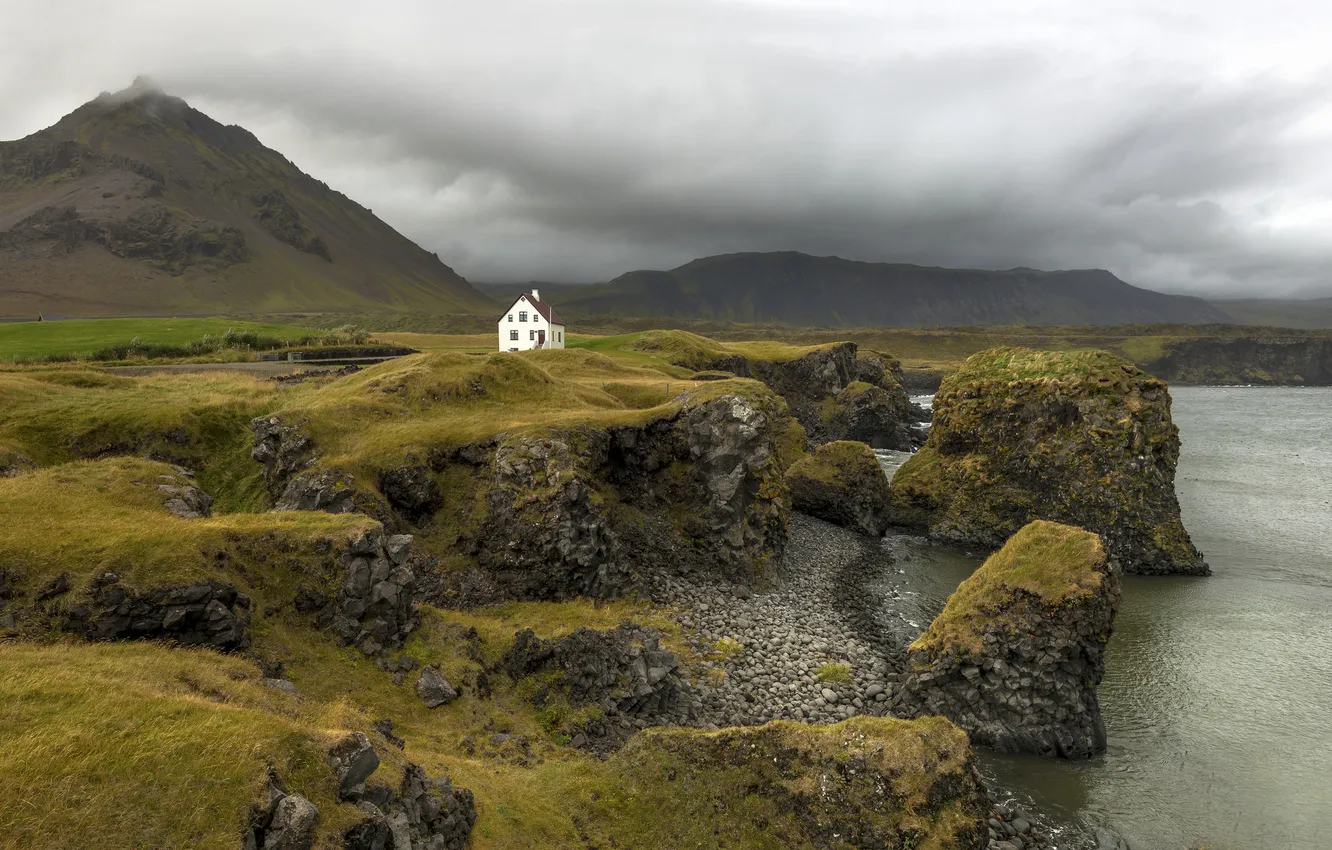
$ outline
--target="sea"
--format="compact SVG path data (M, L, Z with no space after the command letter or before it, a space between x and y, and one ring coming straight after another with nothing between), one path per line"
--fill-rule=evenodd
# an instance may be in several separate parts
M1176 387L1170 391L1182 445L1176 483L1184 524L1214 570L1209 578L1126 576L1123 601L1107 651L1106 676L1098 692L1108 732L1108 752L1090 761L1067 762L981 753L982 769L1002 786L1030 802L1058 824L1108 827L1125 836L1136 850L1327 850L1332 847L1332 388ZM938 613L948 596L985 555L904 538L894 543L908 558L899 565L926 619ZM884 452L880 460L890 472L908 455Z

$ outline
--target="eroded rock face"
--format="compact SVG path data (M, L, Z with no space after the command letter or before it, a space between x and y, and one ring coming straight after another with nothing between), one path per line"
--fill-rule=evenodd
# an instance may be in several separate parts
M710 734L686 730L652 729L639 735L615 758L638 762L654 774L695 787L740 782L746 795L782 814L781 823L772 825L784 846L801 846L832 850L911 847L985 848L987 840L985 817L988 806L965 734L940 717L912 721L859 717L833 726L815 727L779 721L756 727L729 728Z
M248 627L250 600L234 586L214 581L203 581L180 587L158 588L139 593L123 587L117 574L105 573L92 580L88 599L73 606L66 615L65 628L79 633L89 640L135 639L167 639L184 646L206 645L223 650L243 649L249 645Z
M661 647L657 631L624 622L612 630L580 629L560 639L541 640L528 628L517 634L515 642L500 664L503 670L514 679L550 672L556 676L536 698L539 705L558 695L573 705L601 705L606 716L583 733L597 747L618 745L633 727L621 734L616 718L644 719L659 718L684 709L683 682L677 672L679 662L673 653Z
M858 440L879 448L909 450L919 442L912 424L920 419L902 388L900 365L893 359L873 352L861 351L855 343L846 342L818 348L794 360L777 362L750 359L737 355L719 359L705 364L706 369L719 370L763 381L786 400L793 415L805 429L810 441L815 444L840 440Z
M1274 336L1230 339L1214 338L1183 340L1172 343L1164 355L1145 364L1150 373L1166 380L1195 383L1240 383L1247 384L1325 386L1332 385L1332 340Z
M306 226L299 213L282 192L276 189L269 189L254 194L250 200L257 208L253 218L270 235L298 250L318 256L331 263L332 257L325 241Z
M10 478L25 474L36 469L36 464L29 458L21 453L0 451L0 478Z
M343 841L344 850L393 850L423 848L427 850L462 850L467 846L476 818L474 797L469 790L454 787L448 778L431 779L418 765L408 763L397 791L386 786L369 784L356 805L364 815L363 819L345 831Z
M158 491L168 495L164 507L177 517L185 519L195 519L211 516L212 497L196 486L194 482L194 474L183 467L174 467L175 476L165 475L159 476Z
M968 732L973 742L1005 752L1026 752L1048 757L1087 758L1105 751L1106 734L1095 690L1104 675L1104 653L1121 597L1121 572L1096 535L1068 526L1038 520L1026 527L959 587L928 631L909 647L909 670L896 694L894 712L903 716L944 715Z
M1210 571L1182 525L1174 484L1180 437L1171 417L1167 385L1108 352L1039 352L1026 349L997 349L972 356L963 368L946 379L934 400L934 423L926 444L897 473L892 481L894 521L923 528L939 538L995 548L1034 518L1064 522L1100 534L1107 548L1129 574L1206 574Z
M839 441L817 447L788 470L786 480L791 489L793 508L807 514L876 537L881 537L889 526L891 495L887 478L873 453L863 442Z
M417 577L409 565L411 537L407 535L385 535L382 530L374 529L366 532L353 541L338 559L345 576L335 596L305 586L298 590L295 605L298 610L314 614L316 625L331 630L344 645L356 645L365 655L376 656L386 649L399 647L419 622L413 606Z
M276 510L314 510L332 513L348 513L357 511L357 492L347 474L339 470L316 467L313 441L299 428L273 415L252 419L251 426L254 442L250 457L263 464L265 482Z
M789 422L780 400L768 395L757 399L728 395L686 407L672 419L612 430L579 428L502 440L491 455L487 515L472 539L478 561L504 592L521 597L618 596L633 588L638 577L650 570L708 570L747 584L761 577L766 562L780 555L785 539L789 503L776 451Z

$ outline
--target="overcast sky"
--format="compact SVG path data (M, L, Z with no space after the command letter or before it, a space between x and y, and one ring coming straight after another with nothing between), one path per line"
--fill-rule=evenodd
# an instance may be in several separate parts
M0 138L17 138L48 125L83 102L145 74L221 121L242 124L304 169L360 201L472 280L601 280L633 268L668 268L709 253L787 249L864 259L982 267L1106 268L1141 286L1196 293L1332 295L1332 2L1279 0L1073 0L1069 2L825 0L496 0L425 2L96 0L7 0L0 35Z

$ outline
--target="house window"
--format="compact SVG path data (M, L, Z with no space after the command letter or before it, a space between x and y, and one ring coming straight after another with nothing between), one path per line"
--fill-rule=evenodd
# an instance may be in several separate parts
M529 340L535 340L536 336L536 334L535 330L531 330L530 332L529 330Z
M527 311L519 311L519 322L528 322L528 315Z
M515 329L510 331L510 340L515 341L519 339L519 331Z
M557 341L562 342L562 332L557 332Z
M512 323L513 321L514 323L514 318L513 314L509 314L508 317L508 322Z

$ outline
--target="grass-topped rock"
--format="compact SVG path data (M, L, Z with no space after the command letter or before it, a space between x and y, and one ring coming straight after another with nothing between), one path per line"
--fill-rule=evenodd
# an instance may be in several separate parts
M996 547L1034 518L1073 524L1101 535L1109 552L1132 574L1207 574L1209 570L1181 523L1174 481L1179 452L1179 432L1171 420L1168 387L1128 362L1104 351L1045 352L1021 348L1000 348L972 355L961 369L946 378L934 399L934 423L926 443L893 477L894 520L923 528L938 538Z
M1021 529L951 595L943 611L909 648L910 669L897 694L895 712L906 716L943 715L967 730L973 742L1004 751L1019 751L1054 757L1083 758L1105 751L1106 735L1095 690L1104 675L1104 651L1120 601L1122 574L1097 535L1074 527L1038 520Z
M789 468L786 478L795 509L827 521L877 537L885 532L889 524L889 504L891 495L888 481L872 450L862 442L838 441L819 446Z
M761 726L704 733L680 729L652 729L638 736L610 762L622 780L615 792L579 813L616 835L618 846L649 848L710 847L835 849L909 847L933 850L970 850L985 847L987 806L965 734L938 716L912 721L884 718L857 717L835 725L820 727L777 721Z

